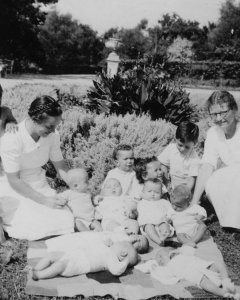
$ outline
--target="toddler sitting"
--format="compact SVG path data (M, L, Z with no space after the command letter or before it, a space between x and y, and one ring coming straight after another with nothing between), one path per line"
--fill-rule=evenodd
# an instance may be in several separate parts
M167 214L168 210L171 206L170 202L166 200L162 199L162 181L156 178L154 179L149 179L145 181L142 194L142 199L138 203L138 221L139 225L144 232L148 235L151 240L160 245L162 245L167 238L172 236L174 232L172 227L167 220Z
M102 189L101 196L95 197L94 204L97 206L96 211L98 212L101 223L103 230L113 231L124 230L129 234L138 234L139 230L138 222L136 221L137 217L137 209L136 202L132 200L128 197L122 195L122 188L120 182L114 178L109 178L105 183Z
M88 191L88 175L85 169L79 168L75 168L77 169L72 169L68 171L65 175L65 180L68 185L70 189L58 194L58 198L67 200L67 206L72 212L75 218L75 226L77 231L85 231L90 229L93 230L98 230L96 231L102 230L100 223L94 219L95 215L95 209L92 202L90 193Z
M32 271L32 278L35 280L52 278L58 275L69 277L77 275L86 274L92 272L97 272L106 270L109 271L112 275L119 276L124 273L128 266L130 267L135 265L138 260L137 252L130 242L118 242L114 243L109 239L103 244L99 244L96 252L96 246L93 247L86 245L86 247L68 251L69 252L54 252L41 259Z
M178 185L173 191L173 195L171 200L172 206L169 210L168 215L173 224L174 229L175 229L178 241L182 244L187 244L195 248L197 243L206 239L209 238L209 233L206 226L203 221L207 216L206 212L204 208L198 205L194 205L190 206L190 204L192 197L191 191L187 185Z
M195 256L195 249L185 245L177 250L170 251L165 248L163 248L157 252L155 260L150 260L143 264L134 267L145 273L150 273L152 277L158 280L164 284L175 284L181 280L186 280L195 284L206 291L216 295L229 298L240 299L240 295L236 293L236 290L234 285L228 277L227 271L224 265L222 264L204 260Z

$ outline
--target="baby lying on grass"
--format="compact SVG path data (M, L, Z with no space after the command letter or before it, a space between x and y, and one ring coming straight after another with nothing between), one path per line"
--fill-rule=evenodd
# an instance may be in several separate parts
M236 299L240 299L240 295L237 293L234 285L228 277L227 270L223 264L217 264L216 262L203 260L195 256L195 249L190 246L185 245L177 250L169 251L169 249L163 248L157 252L155 260L150 260L143 264L134 267L145 273L150 273L152 277L158 280L164 284L175 284L181 280L185 280L189 281L208 292L219 296Z
M119 242L113 243L111 239L109 239L103 243L94 248L87 244L85 248L79 248L65 252L54 252L50 253L45 257L41 259L32 271L32 278L35 280L52 278L60 275L66 277L70 277L72 276L107 270L113 275L120 276L127 268L135 265L138 260L137 252L130 242Z

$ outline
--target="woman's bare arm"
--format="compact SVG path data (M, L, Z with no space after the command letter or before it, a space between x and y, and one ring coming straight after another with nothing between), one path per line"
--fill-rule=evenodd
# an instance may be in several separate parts
M203 193L205 188L205 186L208 180L212 174L214 169L213 166L207 163L205 163L200 167L198 176L197 178L193 196L192 200L192 204L198 204Z

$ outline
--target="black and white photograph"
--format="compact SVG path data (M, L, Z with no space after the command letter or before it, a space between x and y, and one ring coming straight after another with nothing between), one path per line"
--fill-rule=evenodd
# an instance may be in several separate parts
M240 104L240 0L0 0L0 300L109 300L240 299L240 116L238 108Z

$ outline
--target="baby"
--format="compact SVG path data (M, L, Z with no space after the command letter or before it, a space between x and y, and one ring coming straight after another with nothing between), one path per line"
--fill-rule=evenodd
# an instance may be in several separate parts
M181 280L186 280L195 284L206 291L216 295L230 298L239 299L240 295L236 293L234 285L228 277L227 271L224 265L222 264L204 260L194 256L195 252L193 248L188 246L184 246L176 250L170 251L165 248L163 248L157 252L155 260L151 260L135 267L143 272L148 273L154 278L165 284L175 284Z
M138 219L139 225L144 232L148 235L151 240L160 245L162 245L167 238L173 236L173 229L170 225L167 220L167 214L168 210L171 206L169 201L162 199L162 183L160 179L155 178L153 179L149 179L145 181L142 194L142 199L138 203Z
M131 189L132 183L136 175L135 176L135 171L133 170L134 164L134 154L132 146L125 144L120 144L114 149L113 156L113 157L116 162L116 167L108 172L108 173L103 183L103 187L108 179L113 178L114 178L118 179L121 185L122 189L122 194L125 195L129 195L129 190Z
M104 230L114 231L119 230L125 230L129 234L138 234L139 230L138 222L136 221L137 217L137 206L135 202L131 200L126 196L122 196L122 188L120 183L117 179L113 178L106 179L106 181L102 189L100 196L96 197L94 201L97 206L96 210L98 211L99 217L102 221L101 224Z
M188 244L189 246L196 247L197 243L210 237L207 230L207 226L202 222L207 216L206 212L204 208L198 205L194 205L190 206L190 204L192 197L191 191L187 185L178 185L173 191L173 195L171 200L172 208L169 209L168 216L173 224L174 229L175 229L178 241L183 244Z
M111 239L105 241L105 244L100 244L96 247L92 247L87 244L85 248L81 248L65 252L52 253L41 259L32 271L32 278L35 280L52 278L58 275L67 277L101 271L108 270L113 276L120 276L127 268L135 265L138 261L138 256L136 250L130 242L119 242L113 243Z
M58 194L58 198L67 200L67 206L72 212L75 218L75 226L77 231L85 231L90 229L93 230L98 230L96 231L102 230L100 223L94 219L95 215L95 209L92 202L91 197L88 191L88 175L85 169L80 168L76 168L70 170L66 173L64 178L70 189Z

